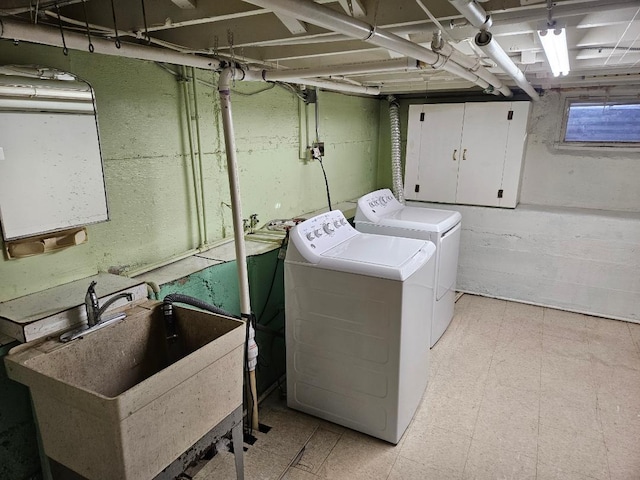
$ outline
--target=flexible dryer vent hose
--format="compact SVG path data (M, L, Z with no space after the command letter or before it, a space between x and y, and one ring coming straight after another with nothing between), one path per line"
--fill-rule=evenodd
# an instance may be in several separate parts
M403 184L403 180L401 158L401 144L400 133L399 110L399 106L394 96L390 96L386 99L389 101L389 109L391 136L391 158L392 180L392 188L394 195L398 201L404 204L405 202Z

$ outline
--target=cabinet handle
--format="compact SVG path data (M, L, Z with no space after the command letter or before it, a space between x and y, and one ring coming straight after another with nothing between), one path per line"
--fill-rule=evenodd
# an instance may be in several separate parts
M453 162L454 161L458 160L456 159L457 149L454 149L452 157Z
M467 150L466 147L463 151L462 160L466 160L466 154Z

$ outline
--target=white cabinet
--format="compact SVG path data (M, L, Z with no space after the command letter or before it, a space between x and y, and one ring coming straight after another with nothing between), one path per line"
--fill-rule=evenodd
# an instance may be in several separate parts
M444 104L410 105L409 114L405 172L405 198L412 200L514 208L518 201L522 162L526 140L530 102L488 102Z

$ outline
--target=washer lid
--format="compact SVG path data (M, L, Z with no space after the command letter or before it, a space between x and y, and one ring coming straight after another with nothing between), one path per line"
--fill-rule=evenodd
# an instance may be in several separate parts
M331 211L309 219L292 228L290 232L290 241L295 246L300 258L298 262L315 265L316 267L363 275L402 280L408 277L429 260L435 251L435 244L422 240L359 233L351 227L340 211Z
M435 252L435 245L429 241L405 238L359 233L320 255L317 267L351 273L403 281L428 262Z

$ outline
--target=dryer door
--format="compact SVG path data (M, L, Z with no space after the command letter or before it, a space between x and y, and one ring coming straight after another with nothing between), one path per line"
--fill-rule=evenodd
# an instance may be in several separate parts
M449 291L455 289L457 272L461 224L459 223L440 237L438 243L439 257L437 278L438 278L437 284L436 299L439 300Z

